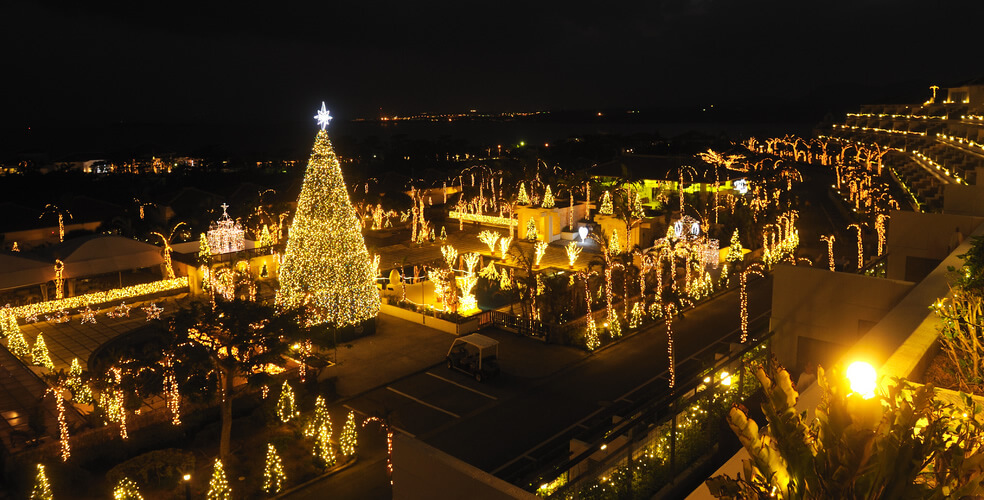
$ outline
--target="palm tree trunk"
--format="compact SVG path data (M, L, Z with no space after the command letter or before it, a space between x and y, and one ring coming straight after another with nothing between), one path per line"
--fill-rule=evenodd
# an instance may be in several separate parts
M225 460L230 451L231 430L232 422L232 396L234 376L232 372L220 368L221 386L222 386L220 449L219 451L220 459Z

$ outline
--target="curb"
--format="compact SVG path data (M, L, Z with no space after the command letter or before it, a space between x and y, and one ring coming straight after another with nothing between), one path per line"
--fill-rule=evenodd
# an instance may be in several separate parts
M358 462L358 455L356 455L351 459L343 464L337 465L332 469L321 475L315 477L305 482L295 486L276 495L270 498L277 499L281 499L287 496L303 489L311 485L335 474L349 468Z

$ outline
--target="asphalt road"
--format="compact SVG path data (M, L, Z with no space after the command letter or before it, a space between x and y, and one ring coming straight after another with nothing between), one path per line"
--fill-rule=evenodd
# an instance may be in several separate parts
M665 326L658 324L597 352L584 360L542 379L534 380L512 376L508 372L481 384L464 374L450 370L442 364L398 380L349 400L344 405L364 415L388 414L394 427L485 471L504 476L558 443L562 443L616 401L656 396L667 391L668 384L664 373L669 366ZM687 370L686 358L702 350L728 350L728 340L736 341L739 324L738 291L732 290L687 312L673 322L674 340L678 372ZM358 463L351 468L288 495L291 500L310 498L388 498L390 494L385 461L385 441L367 436L372 430L359 433L365 436ZM749 318L761 316L771 308L771 277L749 282Z

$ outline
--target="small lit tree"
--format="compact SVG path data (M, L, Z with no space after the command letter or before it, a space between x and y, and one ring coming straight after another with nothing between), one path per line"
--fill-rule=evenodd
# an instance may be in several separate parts
M286 479L281 459L278 454L275 448L272 444L268 444L267 452L265 460L263 490L269 494L275 494L280 492Z
M350 411L345 424L341 432L340 439L340 450L343 455L347 457L354 456L356 452L357 440L355 416L354 411Z
M143 497L140 493L137 484L127 477L123 477L114 488L113 493L113 500L143 500Z
M283 383L281 392L276 409L278 415L282 422L289 422L295 415L295 397L293 389L286 380Z
M334 466L336 462L336 457L330 442L331 432L327 425L322 425L319 429L316 435L312 453L320 462L322 466L326 468Z
M319 429L323 426L327 426L329 433L331 432L331 420L327 410L324 398L320 395L316 398L315 405L315 409L311 419L305 427L303 432L306 437L315 437Z
M44 464L37 464L36 469L37 471L34 485L31 493L30 500L52 500L53 496L50 485L46 476Z
M209 487L206 498L209 500L231 500L232 494L232 490L227 480L223 465L220 459L216 459L213 470L213 474L210 480Z
M35 341L35 344L31 351L32 360L35 365L44 367L53 370L54 366L43 338L43 334L39 333Z

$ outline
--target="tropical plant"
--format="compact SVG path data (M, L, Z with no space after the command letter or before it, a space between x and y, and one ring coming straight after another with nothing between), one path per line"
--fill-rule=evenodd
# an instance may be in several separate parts
M728 416L729 424L751 457L743 462L743 472L732 478L726 475L711 478L705 481L711 493L718 498L789 498L802 499L851 498L891 499L908 498L957 498L984 493L984 454L978 437L984 428L969 398L964 409L935 399L932 385L915 386L898 379L884 393L867 399L852 392L846 379L836 368L828 374L818 367L818 382L824 393L812 423L794 407L799 396L786 370L774 360L757 369L756 375L764 390L765 398L762 409L770 427L762 431L742 406L734 405Z

